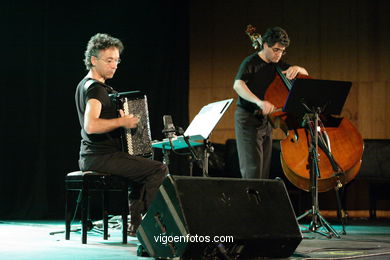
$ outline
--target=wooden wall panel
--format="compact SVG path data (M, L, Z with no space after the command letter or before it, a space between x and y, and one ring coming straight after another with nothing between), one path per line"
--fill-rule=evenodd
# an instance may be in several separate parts
M359 1L359 10L362 10L358 14L358 29L357 33L359 37L358 38L358 47L357 51L358 63L358 80L362 82L371 82L375 80L378 68L375 65L376 56L375 58L373 54L377 51L373 50L376 49L376 39L378 39L377 30L376 26L378 25L377 20L377 16L375 10L377 7L372 4L372 2L364 1Z
M372 86L373 86L372 82L360 82L359 85L358 101L359 103L357 108L358 112L358 118L357 120L358 124L357 124L359 131L365 135L366 136L373 136L373 123L371 120L372 111L374 103L373 101L372 103Z
M389 113L390 109L389 100L390 95L389 86L389 82L360 82L359 85L359 89L358 98L359 102L357 107L358 115L357 124L359 129L363 136L363 137L367 136L372 137L375 139L388 139L390 130L389 123Z
M215 101L238 97L232 89L234 77L243 58L254 52L244 31L247 24L254 24L261 34L266 28L277 25L287 30L291 39L291 44L285 57L287 62L305 67L313 78L350 81L353 85L342 114L353 122L365 139L390 138L389 102L390 98L390 59L389 8L381 1L356 0L352 1L296 1L268 2L250 0L236 1L208 0L191 1L190 75L190 121L202 106ZM234 103L217 126L211 138L212 142L223 143L229 138L234 138L234 115L235 105ZM281 131L274 131L274 138L278 139L285 138Z
M358 128L358 120L359 92L359 83L355 82L352 82L352 86L350 92L343 109L341 116L346 118L350 120L354 125L354 126Z
M340 1L334 5L323 5L321 6L319 30L321 35L319 44L320 48L319 52L321 68L320 74L320 78L324 79L341 80L355 80L357 72L356 59L352 54L357 49L356 32L355 24L356 20L355 15L356 11L353 4L352 5L346 1Z

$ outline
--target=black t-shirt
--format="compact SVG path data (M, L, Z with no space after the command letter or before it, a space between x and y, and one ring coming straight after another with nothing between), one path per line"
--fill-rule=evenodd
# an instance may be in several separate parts
M106 119L117 118L118 116L116 105L110 98L108 95L115 92L111 87L100 82L89 78L85 78L78 84L75 95L76 106L81 127L81 137L82 137L80 149L80 155L93 154L103 154L121 151L121 142L120 137L121 133L119 128L110 132L102 134L87 134L84 128L84 116L86 105L89 99L98 99L102 105L100 117Z
M268 87L273 81L276 75L276 70L275 66L279 66L283 70L287 69L290 65L280 60L278 63L267 63L259 57L257 52L245 58L241 64L238 72L234 80L243 80L247 85L251 92L259 98L263 100L266 91ZM253 112L258 109L257 105L244 99L239 96L238 99L237 105L252 113Z

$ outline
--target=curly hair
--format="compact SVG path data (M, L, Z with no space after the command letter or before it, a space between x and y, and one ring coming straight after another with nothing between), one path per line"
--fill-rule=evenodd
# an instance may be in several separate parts
M270 47L274 46L276 43L280 43L282 45L287 48L289 46L290 42L290 40L286 31L283 29L279 27L274 27L266 30L266 31L262 36L263 44L266 43Z
M123 51L124 47L121 41L120 40L109 35L107 34L99 33L93 36L92 36L88 43L86 48L84 62L87 70L88 70L92 67L91 58L93 56L98 57L99 51L107 49L112 47L116 47L119 51L120 54Z

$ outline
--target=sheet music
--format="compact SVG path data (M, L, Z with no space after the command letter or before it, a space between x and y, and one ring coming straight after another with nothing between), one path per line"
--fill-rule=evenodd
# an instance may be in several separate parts
M185 130L184 136L190 137L190 140L203 140L208 138L214 128L230 105L234 99L228 99L208 104L202 108L192 121L188 128Z
M189 126L186 130L183 135L189 138L191 146L203 145L203 142L195 142L198 141L203 140L208 138L214 128L228 108L233 101L233 99L228 99L208 104L203 107L198 114L194 118ZM172 139L172 143L175 150L189 147L182 136L177 136ZM168 139L165 139L161 141L154 141L151 146L155 148L166 149L172 148Z

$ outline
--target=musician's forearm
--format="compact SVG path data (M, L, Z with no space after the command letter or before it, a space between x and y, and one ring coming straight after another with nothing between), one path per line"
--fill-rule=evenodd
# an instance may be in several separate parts
M244 81L240 80L236 80L234 83L233 88L240 97L250 102L254 103L260 107L260 106L262 102L257 96L252 93L246 85Z
M88 118L85 119L84 130L89 134L100 134L109 132L123 126L123 119L121 118L108 119L96 118L86 119Z

